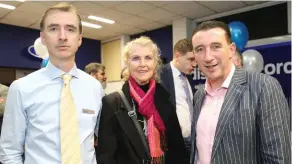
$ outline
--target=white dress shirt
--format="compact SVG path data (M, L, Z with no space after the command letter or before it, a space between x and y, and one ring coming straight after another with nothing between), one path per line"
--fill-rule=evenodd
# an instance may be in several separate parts
M61 164L60 139L60 99L63 80L59 77L65 73L50 63L46 67L41 69L15 81L11 85L9 89L4 116L0 144L0 161L4 164L23 164L21 155L25 152L25 164ZM102 104L101 100L104 94L101 84L94 78L74 66L68 74L72 75L73 77L70 83L70 87L76 106L79 129L79 135L81 148L81 152L83 164L96 164L96 161L93 136L97 120L97 116L101 108Z
M183 137L186 138L190 136L191 134L191 116L190 111L187 100L186 94L184 90L183 83L179 77L181 73L173 64L172 61L170 64L172 71L174 83L175 93L176 107L176 111L181 128ZM193 100L193 95L191 87L188 81L187 79L187 81L188 87L191 94L191 98L189 99Z

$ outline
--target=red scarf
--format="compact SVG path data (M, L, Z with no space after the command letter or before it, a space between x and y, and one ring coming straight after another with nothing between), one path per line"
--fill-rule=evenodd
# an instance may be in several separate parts
M164 123L161 118L155 106L154 99L154 95L156 88L156 81L152 79L150 80L149 84L149 88L146 94L145 92L144 92L133 78L130 75L129 81L130 91L130 95L138 104L138 109L139 113L145 117L147 121L147 136L148 142L150 149L150 154L152 158L152 163L161 163L163 154L162 148L165 149L165 131L166 129Z

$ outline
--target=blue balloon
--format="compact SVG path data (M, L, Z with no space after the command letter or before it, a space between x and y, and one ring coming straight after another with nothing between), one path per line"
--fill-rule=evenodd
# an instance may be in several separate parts
M248 29L247 28L244 23L243 23L239 21L235 21L230 23L229 22L229 26L231 34L232 41L235 43L237 50L238 48L241 52L244 49L248 41L249 37Z
M48 57L44 59L43 59L41 64L41 68L42 68L46 67L49 61L49 57Z

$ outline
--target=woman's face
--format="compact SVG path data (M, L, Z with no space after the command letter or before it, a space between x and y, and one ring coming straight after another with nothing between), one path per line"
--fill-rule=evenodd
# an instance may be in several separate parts
M140 86L141 85L147 84L154 75L156 64L154 63L156 63L154 55L152 49L148 46L133 45L133 46L129 55L128 62L127 62L130 74Z

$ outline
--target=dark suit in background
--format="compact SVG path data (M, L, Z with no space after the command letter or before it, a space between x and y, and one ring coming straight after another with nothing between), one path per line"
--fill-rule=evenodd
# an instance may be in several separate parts
M169 93L171 97L171 102L175 105L176 105L175 90L173 76L172 70L169 62L168 64L167 64L162 67L160 77L161 83L163 86ZM189 75L186 76L190 84L192 83L189 81L193 78ZM194 87L191 86L192 92L193 93L195 92Z
M241 69L236 69L225 97L219 117L215 135L211 158L211 164L269 164L267 163L287 164L291 164L291 147L289 127L290 119L290 111L281 87L277 80L275 78L262 74L252 72L248 72ZM191 164L194 164L196 149L196 126L197 122L205 96L204 84L196 92L195 96L194 119L192 130L192 153Z
M98 136L98 147L99 151L98 164L141 164L143 159L148 159L140 137L131 119L128 115L128 111L123 104L118 93L115 92L108 95L103 98L103 106L101 112L100 126ZM179 124L175 111L175 107L171 104L169 98L171 97L161 85L157 84L154 96L155 105L166 127L166 142L168 149L166 152L166 157L165 164L184 164L190 161L183 161L185 152L184 143ZM132 104L131 97L130 99L129 85L126 81L122 89L129 103Z

